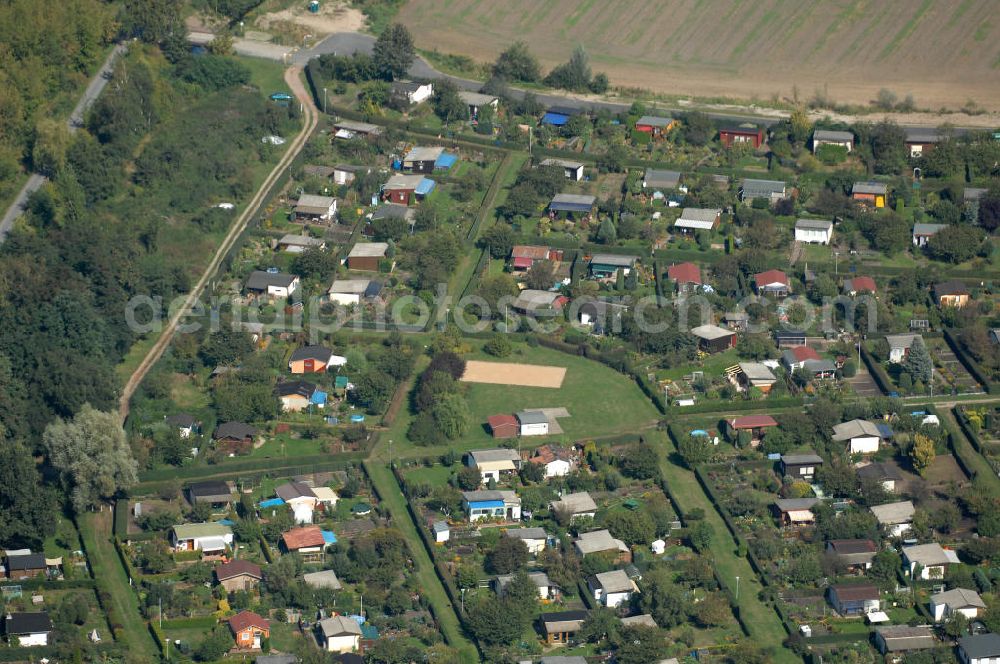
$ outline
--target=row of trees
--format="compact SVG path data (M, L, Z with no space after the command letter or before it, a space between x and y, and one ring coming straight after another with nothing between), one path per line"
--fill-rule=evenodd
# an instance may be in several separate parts
M555 67L544 77L538 60L529 50L526 42L518 41L507 48L499 55L492 68L492 75L500 80L524 83L535 83L544 82L547 86L579 92L590 92L601 94L607 91L609 84L608 76L603 73L593 74L586 51L581 45L576 48L568 61Z
M418 444L435 444L443 440L455 440L468 431L472 417L464 394L466 389L459 381L465 370L465 361L453 352L442 351L435 354L426 370L422 373L411 396L411 409L416 415L408 432L409 439Z

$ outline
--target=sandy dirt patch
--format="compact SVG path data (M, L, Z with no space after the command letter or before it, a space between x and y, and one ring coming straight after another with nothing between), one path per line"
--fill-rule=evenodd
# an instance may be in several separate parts
M461 378L463 382L522 386L531 387L559 388L562 384L566 373L565 367L511 363L477 361L473 360L467 362L465 372Z
M301 2L292 8L266 14L258 18L255 24L265 31L274 23L289 22L308 28L316 35L323 35L341 32L353 32L360 31L365 25L365 16L361 11L342 3L336 2L322 2L319 12L314 14L306 9L307 2Z

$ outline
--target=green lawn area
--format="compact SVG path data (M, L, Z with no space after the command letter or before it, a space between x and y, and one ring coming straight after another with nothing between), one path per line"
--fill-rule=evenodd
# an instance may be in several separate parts
M251 83L261 90L266 97L276 92L291 93L284 80L284 66L280 63L270 61L259 58L237 56L235 57L251 71Z
M780 647L787 635L777 613L759 600L758 594L763 587L746 558L736 555L736 543L728 530L721 516L702 489L693 472L673 462L672 455L676 450L665 434L658 432L650 437L661 442L666 455L661 467L665 480L680 503L679 507L684 514L698 508L704 511L705 521L713 527L714 535L710 550L714 560L714 566L725 585L735 592L737 581L739 577L739 596L738 603L743 619L749 630L751 637L757 645L774 647L774 661L778 664L800 664L801 660L790 651Z
M393 518L393 523L404 535L409 543L415 566L414 573L419 581L422 592L433 608L434 615L440 624L442 632L447 643L458 650L461 664L473 664L479 661L478 653L472 642L464 635L455 610L434 570L433 564L422 542L408 511L405 499L386 465L378 461L365 461L364 466L382 501L382 505L388 509Z
M700 362L685 363L670 370L658 373L658 379L664 379L679 380L695 371L703 371L706 378L710 378L722 375L726 368L738 364L739 359L735 349L730 349L724 352L710 355Z
M98 585L98 589L106 591L118 619L122 624L126 648L135 655L137 660L153 662L159 659L159 654L147 629L140 615L138 602L112 543L111 538L113 517L110 510L85 514L80 519L81 534L90 565Z

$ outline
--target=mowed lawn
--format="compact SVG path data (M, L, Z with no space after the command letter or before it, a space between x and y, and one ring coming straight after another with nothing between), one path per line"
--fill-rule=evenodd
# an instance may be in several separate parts
M567 371L561 388L546 388L468 383L467 398L473 417L473 426L464 441L485 443L492 440L485 426L487 416L495 414L512 414L520 409L566 407L571 417L558 419L565 433L562 438L575 440L586 437L597 437L638 430L655 422L660 414L632 379L598 362L541 347L531 347L519 344L512 355L501 360L480 352L469 354L468 359L565 367Z

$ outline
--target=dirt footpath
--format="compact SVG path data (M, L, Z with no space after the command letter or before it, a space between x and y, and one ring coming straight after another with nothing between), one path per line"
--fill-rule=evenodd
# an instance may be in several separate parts
M561 388L567 368L551 366L496 362L476 361L467 361L465 372L461 378L462 382L554 388Z

